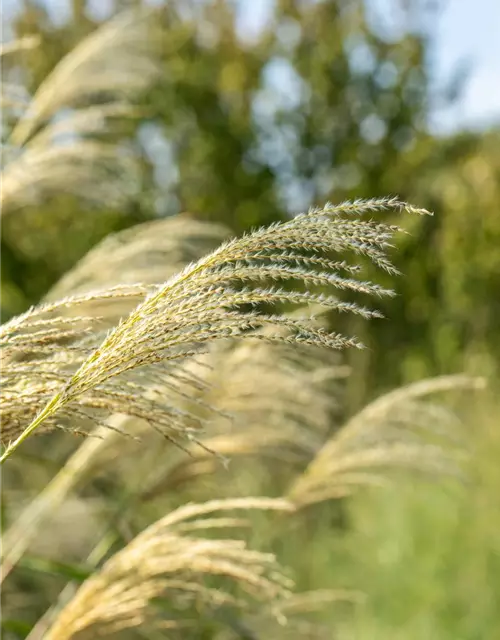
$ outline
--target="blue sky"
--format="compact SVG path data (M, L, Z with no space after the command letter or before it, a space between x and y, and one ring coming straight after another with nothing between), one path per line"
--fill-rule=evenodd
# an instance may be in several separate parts
M463 99L454 113L450 114L451 120L471 126L500 121L500 0L448 0L446 8L437 25L438 40L437 61L437 77L446 78L455 65L462 60L470 62L471 66L469 79Z
M461 99L453 108L434 114L432 122L433 128L444 133L462 127L479 127L500 122L500 0L441 0L442 9L437 24L433 25L436 36L435 67L434 71L437 83L444 82L458 65L466 62L469 66L469 76ZM272 0L235 0L241 8L241 30L250 36L266 19ZM390 16L394 14L394 6L399 0L370 0L383 15ZM55 16L63 18L68 6L68 0L44 0L53 10ZM20 4L19 0L1 0L5 21ZM94 0L95 7L106 10L109 0Z

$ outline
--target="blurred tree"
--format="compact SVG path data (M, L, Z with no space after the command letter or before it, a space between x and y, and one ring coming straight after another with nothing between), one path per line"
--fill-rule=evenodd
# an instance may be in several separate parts
M88 212L80 199L61 196L36 205L37 216L26 210L12 233L7 226L3 240L3 278L5 315L11 314L39 298L53 281L105 233L143 218L189 211L199 217L223 222L237 232L278 219L328 200L395 194L437 211L433 219L408 221L412 236L403 239L397 262L406 277L394 283L401 295L384 309L391 321L362 323L355 329L371 350L351 355L356 372L352 379L351 404L354 409L376 385L393 385L403 378L459 369L479 345L483 353L499 358L495 325L496 300L500 277L497 248L500 237L500 220L498 216L500 156L496 134L473 134L441 139L431 136L427 127L430 105L437 101L431 78L432 29L421 2L395 2L399 17L389 30L370 4L359 0L277 0L269 3L269 15L261 28L249 33L241 16L250 4L216 0L202 2L171 0L158 6L158 24L162 25L160 78L142 97L142 117L127 121L113 139L131 143L141 159L141 197L131 199L119 212L107 209ZM17 59L31 95L57 63L82 37L97 27L89 1L73 0L68 21L56 26L39 4L25 0L12 25L17 36L36 34L42 39L39 48ZM131 5L130 1L118 0L110 4L111 14ZM68 235L69 220L78 221L78 232ZM51 241L25 243L37 233ZM28 226L32 217L43 221L43 229ZM40 245L50 245L40 259Z

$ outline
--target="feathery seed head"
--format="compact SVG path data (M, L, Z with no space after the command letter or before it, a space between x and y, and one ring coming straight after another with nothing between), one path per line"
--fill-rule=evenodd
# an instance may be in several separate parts
M187 605L216 609L221 606L248 607L251 601L260 601L260 605L271 608L274 601L281 601L289 595L292 584L282 573L273 554L250 550L243 540L202 538L195 534L202 530L223 530L241 526L242 519L218 515L233 510L261 510L290 511L294 509L286 500L266 498L240 498L242 499L215 500L202 504L187 504L154 523L106 562L102 569L87 580L63 610L46 636L47 640L66 640L89 628L96 628L99 633L138 626L146 620L151 600L161 595L167 596L173 612L180 606L184 611ZM226 586L230 583L238 586L244 597L234 597ZM205 583L208 577L215 578L220 586L216 590Z
M357 272L346 261L330 258L332 252L349 252L367 257L377 266L391 273L395 271L386 254L388 242L400 228L352 216L370 211L390 209L426 213L392 198L349 203L317 209L225 243L202 259L188 266L161 286L153 289L142 303L116 326L96 349L86 358L68 381L31 423L22 436L7 449L2 459L8 456L25 437L56 412L89 392L118 384L116 380L146 366L163 363L168 366L194 355L214 340L231 337L241 337L294 344L306 344L335 349L363 346L356 338L326 331L310 322L269 313L267 307L285 304L316 304L325 308L359 314L370 319L380 313L325 293L321 289L333 287L346 293L364 294L378 297L392 295L392 291L373 283L352 277ZM263 326L287 327L289 334L257 332ZM286 283L300 284L299 290L290 290ZM174 438L183 430L173 428Z

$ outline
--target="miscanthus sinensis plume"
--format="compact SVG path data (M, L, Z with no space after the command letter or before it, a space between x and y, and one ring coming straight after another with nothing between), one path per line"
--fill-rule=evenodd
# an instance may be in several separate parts
M432 400L433 396L454 391L462 393L484 388L486 384L485 378L461 374L457 374L421 380L393 390L375 399L348 420L323 446L304 471L294 482L289 492L289 497L297 506L305 506L333 498L339 498L349 495L360 486L375 486L386 485L390 480L390 472L399 469L438 476L463 477L462 463L468 458L461 431L461 423L454 411L441 400Z
M274 554L250 549L244 539L208 536L209 532L225 532L250 526L248 519L230 515L235 511L267 511L290 512L294 508L286 500L261 497L253 498L246 497L211 501L199 504L187 504L166 515L143 531L107 561L100 570L83 583L73 598L62 610L51 628L44 637L48 640L69 640L87 630L93 631L93 637L141 626L155 615L154 600L163 597L168 609L164 614L164 620L171 623L167 628L174 632L182 622L189 622L189 617L199 627L199 613L225 610L251 610L252 603L258 603L258 610L273 613L274 605L278 605L274 615L282 615L280 605L290 594L292 583L282 571ZM181 626L178 631L184 638L185 627Z
M2 456L2 462L30 435L44 423L77 399L104 387L112 394L109 384L118 388L131 372L161 363L175 376L175 363L198 354L214 340L230 337L240 337L297 344L309 344L332 349L339 349L364 346L354 337L328 331L314 325L308 317L298 318L268 312L269 307L284 304L318 304L327 309L356 314L368 318L382 316L377 311L322 291L326 288L335 288L347 292L377 297L393 295L393 291L375 283L359 278L360 266L349 262L344 256L349 253L367 258L375 265L390 274L398 273L386 253L395 234L401 230L399 226L362 218L363 214L372 214L386 210L423 214L429 212L404 203L395 197L362 201L346 202L336 206L329 204L297 216L287 222L277 223L228 242L152 290L130 315L121 321L90 354L62 388L57 391L21 434L7 446ZM128 381L127 389L119 397L120 406L125 413L129 396L131 404L141 393L141 386ZM166 436L195 438L196 429L178 429L166 422ZM255 331L265 326L288 329L289 333ZM301 285L295 289L285 284L293 282ZM173 409L169 415L175 420Z
M7 138L1 175L0 212L2 219L19 215L25 205L35 204L62 192L73 194L86 201L104 206L119 206L139 188L139 167L136 156L125 147L109 142L109 132L117 130L117 125L125 119L136 118L138 111L133 105L133 97L148 87L160 74L157 12L134 10L121 12L84 38L66 54L43 80L34 95L30 96L26 104L3 104L6 115L14 107L10 116L14 119L21 107L22 112ZM33 43L24 39L8 46L4 53L12 53ZM25 87L17 86L17 95L23 96L28 93Z

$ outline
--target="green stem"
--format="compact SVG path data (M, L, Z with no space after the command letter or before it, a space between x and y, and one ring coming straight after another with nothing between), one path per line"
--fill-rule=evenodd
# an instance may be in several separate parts
M4 462L19 446L29 436L39 427L41 423L45 421L50 415L54 414L57 409L61 399L61 394L56 394L48 403L45 407L35 418L30 424L19 436L14 442L8 444L5 450L0 457L0 464Z

